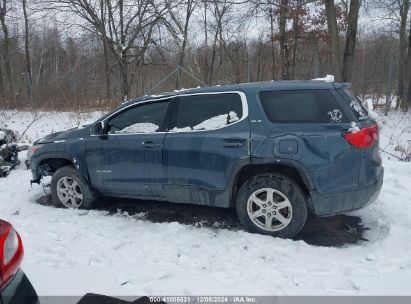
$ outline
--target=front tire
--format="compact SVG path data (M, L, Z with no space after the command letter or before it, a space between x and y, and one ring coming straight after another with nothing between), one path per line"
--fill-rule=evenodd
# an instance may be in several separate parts
M296 182L289 178L284 176L273 174L263 174L251 178L243 184L238 193L236 201L236 209L238 217L243 226L249 231L281 238L291 238L298 234L305 224L307 216L307 207L303 192Z
M89 188L81 179L78 173L74 168L70 166L66 166L59 169L53 174L51 182L51 191L53 200L57 205L65 207L71 209L92 209L94 205L95 200Z

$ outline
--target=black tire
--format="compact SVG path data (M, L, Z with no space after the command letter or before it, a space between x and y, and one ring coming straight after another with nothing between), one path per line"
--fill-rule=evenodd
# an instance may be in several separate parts
M236 209L239 220L248 231L283 238L291 238L297 235L301 230L306 222L307 214L307 206L304 194L298 184L293 180L285 176L274 174L261 174L253 177L244 183L241 187L237 195L236 202ZM272 200L270 206L267 205L270 188L275 190L272 195L276 198ZM271 219L272 223L267 224L267 219ZM265 200L265 207L260 207L261 202L263 205ZM261 212L265 212L261 216L257 217ZM251 198L252 193L257 195ZM259 195L262 195L262 199L259 199ZM250 219L254 214L254 220ZM252 208L259 207L254 211ZM267 226L270 228L262 228ZM258 201L256 204L254 200Z
M81 179L78 172L71 166L66 166L59 169L53 174L51 182L51 192L53 200L57 206L63 206L67 208L78 209L92 209L95 205L95 198L87 185ZM76 185L76 191L77 195L80 191L82 196L81 204L79 198L73 195L69 198L69 202L65 203L60 199L64 193L59 195L58 192L58 186L59 182L63 183L66 178L73 181L72 185ZM72 203L71 199L75 200L77 204L76 205Z

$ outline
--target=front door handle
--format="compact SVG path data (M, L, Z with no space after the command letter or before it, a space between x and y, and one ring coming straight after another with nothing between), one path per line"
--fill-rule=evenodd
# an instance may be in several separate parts
M152 142L153 141L145 141L147 142L142 142L142 145L146 148L156 148L160 147L160 144Z

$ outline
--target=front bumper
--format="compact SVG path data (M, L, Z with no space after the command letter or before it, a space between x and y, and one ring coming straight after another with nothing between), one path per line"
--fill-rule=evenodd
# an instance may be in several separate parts
M318 216L327 216L349 211L360 209L374 202L380 193L383 182L384 172L383 168L381 168L381 172L375 180L367 186L355 191L348 192L327 194L311 193L311 196L313 213Z
M0 291L0 304L39 304L39 299L37 294L24 272L20 269L10 282L6 286L3 290Z

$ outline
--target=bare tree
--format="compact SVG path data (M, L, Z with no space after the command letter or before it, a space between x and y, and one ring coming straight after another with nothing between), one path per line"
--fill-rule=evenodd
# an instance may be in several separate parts
M98 34L103 42L103 46L106 45L117 64L119 70L122 96L122 100L128 99L130 88L128 65L136 60L141 61L150 43L156 24L162 19L167 7L165 3L171 3L171 1L166 2L151 0L152 1L140 0L132 1L118 0L114 1L106 0L103 9L101 1L91 0L63 0L59 1L52 1L57 9L70 11L82 18L90 31Z
M168 15L170 18L169 22L166 18L166 24L172 35L176 41L179 48L179 57L178 64L183 67L184 63L184 58L186 55L186 50L188 39L189 24L192 15L198 4L197 0L184 0L179 3L175 4L171 7L170 3L167 8ZM185 14L180 14L182 10Z

